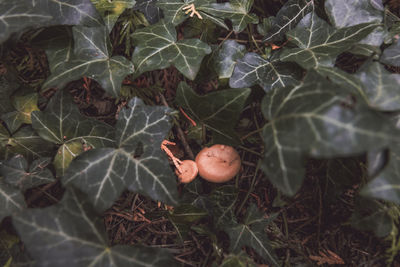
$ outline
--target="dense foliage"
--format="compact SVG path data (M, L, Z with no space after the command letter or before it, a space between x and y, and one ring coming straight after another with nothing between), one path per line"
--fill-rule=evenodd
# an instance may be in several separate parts
M383 0L300 0L278 1L237 0L227 1L203 0L0 0L0 39L1 43L0 90L0 220L9 217L22 244L7 239L14 251L7 254L5 265L69 266L179 266L171 250L135 244L117 244L109 240L101 215L112 207L128 189L168 207L157 216L167 218L179 235L175 241L183 243L191 231L206 236L213 242L211 257L201 264L228 266L255 266L255 262L278 266L308 262L289 259L281 249L291 249L274 240L274 220L285 212L286 205L300 192L308 173L316 166L324 167L325 198L333 202L351 190L355 204L350 223L357 229L371 232L390 243L381 261L391 265L400 249L399 225L400 185L400 19ZM179 185L167 156L160 148L163 139L173 140L185 147L186 158L204 146L219 143L237 147L251 175L242 170L235 181L220 185L212 185L199 179L185 186ZM36 81L24 81L22 72L29 62L15 64L9 55L22 39L34 51L42 52L49 69ZM76 88L76 81L83 85L84 101L92 101L91 84L96 83L104 98L112 99L115 117L107 120L83 114ZM28 194L47 185L57 185L64 191L49 207L33 208L26 200ZM147 81L162 70L173 70L179 79L172 91L165 91L161 83L135 87L138 81ZM249 198L257 184L270 187L276 213L264 210ZM332 264L341 262L328 251L309 258L316 262ZM195 123L191 126L176 110L183 110ZM345 57L357 59L346 66L341 61ZM246 184L244 197L240 187Z

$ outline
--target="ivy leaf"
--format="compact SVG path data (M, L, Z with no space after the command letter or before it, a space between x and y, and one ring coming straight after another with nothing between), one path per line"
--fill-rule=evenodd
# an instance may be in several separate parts
M219 79L229 79L232 75L236 63L239 59L243 57L246 51L246 47L237 43L236 41L232 40L228 40L223 42L222 46L217 50L213 56L213 66L218 75Z
M255 14L249 14L251 8L253 4L253 0L230 0L232 1L221 3L212 3L203 5L198 7L198 10L203 11L203 12L222 19L227 19L231 20L232 24L233 31L238 32L236 33L243 31L249 23L256 24L260 21Z
M398 41L385 49L380 59L380 60L382 63L398 67L400 66L400 41Z
M36 158L50 156L52 152L53 148L53 144L44 140L34 132L31 126L25 126L20 128L17 132L10 134L4 126L0 124L0 156L6 159L16 154L21 154L25 157L30 161Z
M238 196L238 189L231 185L225 185L219 187L212 191L211 195L208 195L205 201L206 204L205 209L209 211L211 218L212 216L214 227L220 229L227 225L231 224L232 222L236 222L235 213L235 206Z
M167 68L172 64L186 77L192 80L195 78L199 70L202 59L207 54L211 53L211 49L208 45L197 39L189 39L177 41L177 34L173 25L169 23L167 25L162 21L158 23L135 31L132 36L136 46L132 58L136 67L136 71L138 75L146 71Z
M218 266L221 267L256 267L257 265L245 252L241 251L237 254L230 254L226 256L225 255L223 262Z
M169 109L165 107L155 107L145 106L141 100L134 98L129 102L129 108L121 111L116 127L116 142L117 148L102 148L89 150L76 158L70 165L62 181L67 185L72 184L88 194L90 200L98 211L102 211L108 208L120 195L125 188L144 194L170 205L177 205L177 198L176 179L169 166L167 158L160 149L161 143L170 130L171 126L168 113Z
M251 90L249 88L239 89L232 89L224 90L208 93L207 95L201 96L197 94L185 83L181 82L178 86L176 98L177 104L190 114L195 121L213 132L213 134L221 136L224 142L230 144L238 142L234 128L244 107L245 102L250 94Z
M160 9L156 6L157 0L137 0L135 5L133 9L138 10L144 14L147 20L150 24L154 24L158 22L160 20L161 14Z
M297 84L301 76L301 70L296 64L285 62L281 62L273 58L269 60L267 60L255 53L251 52L246 54L243 58L238 60L233 73L230 79L229 83L232 88L239 88L250 87L258 83L266 92L274 88L282 87Z
M263 115L270 121L264 126L263 135L265 151L262 168L272 183L284 193L293 196L300 187L305 172L304 163L305 156L324 157L347 156L385 147L398 139L398 133L390 121L385 119L381 114L369 109L360 101L352 100L353 95L346 89L342 89L333 83L329 82L313 72L309 72L302 84L295 87L286 87L269 91L262 102Z
M352 26L363 23L369 23L373 22L377 23L381 23L383 19L383 10L375 6L373 1L367 0L363 0L351 3L345 0L329 0L325 2L325 10L335 28L342 28ZM372 33L362 40L356 46L352 51L358 54L363 53L363 50L374 49L380 52L379 47L383 42L386 32L380 27L375 29ZM369 53L365 54L369 56ZM382 5L381 1L380 5Z
M18 1L4 1L0 2L0 16L2 20L0 24L0 42L4 41L13 33L21 31L29 27L39 27L55 25L83 25L92 27L102 25L102 21L96 10L93 6L90 0L83 0L79 1L73 0L66 0L62 1L58 0L43 0L39 1L22 0Z
M111 247L108 246L107 237L103 223L103 219L94 212L92 207L82 194L74 190L70 189L65 194L61 202L53 206L42 209L30 209L13 217L13 223L20 235L22 240L30 253L37 262L38 266L77 266L75 267L85 266L177 266L170 255L161 249L156 249L139 246L125 246L119 245Z
M263 213L258 211L256 205L251 205L248 210L246 215L242 223L237 223L224 227L224 231L229 235L230 241L230 250L236 253L239 253L243 246L247 246L252 248L261 256L274 266L280 266L277 261L276 257L274 254L273 250L269 244L269 241L264 230L266 226L270 223L270 219L265 219Z
M16 89L20 86L15 75L12 74L8 68L5 68L6 74L4 75L0 75L0 114L4 114L10 112L14 110L14 108L10 100L12 95Z
M65 90L59 90L50 100L45 110L32 112L32 123L33 127L42 138L60 146L54 160L54 165L59 176L62 176L72 160L86 149L110 146L114 146L114 128L102 122L81 115L78 108L75 104L71 95Z
M76 80L83 76L86 76L99 82L103 89L114 97L118 97L122 81L128 74L133 73L133 65L129 60L121 56L111 56L110 47L111 46L106 27L93 27L73 26L74 48L74 52L72 56L62 54L71 52L66 45L58 51L58 56L70 59L59 64L56 60L57 67L50 67L54 70L43 85L42 91L52 87L62 88L66 84L71 81Z
M10 159L0 164L0 173L4 178L7 183L16 187L23 191L36 186L43 184L54 182L55 180L50 170L46 167L50 162L50 158L42 158L35 160L28 167L28 163L25 158L21 155L16 155Z
M367 196L381 199L393 202L400 205L400 179L399 181L400 173L400 152L399 145L397 144L390 147L389 162L385 168L381 172L377 174L376 178L370 182L362 189L361 194Z
M91 0L92 4L93 3L97 10L101 15L105 23L109 33L112 29L119 16L123 13L126 8L132 8L135 4L136 0L115 0L111 1L105 0Z
M313 12L305 16L294 29L288 32L287 35L298 48L285 49L279 58L283 61L293 61L297 63L301 66L306 69L314 68L320 65L331 66L336 56L345 51L368 35L370 33L377 27L377 24L369 23L364 23L349 27L339 29L335 29L326 22L320 18Z
M8 113L2 115L1 118L7 125L8 129L12 132L14 132L23 124L31 124L31 111L35 111L40 109L37 107L38 93L29 93L31 94L13 96L12 103L16 111Z
M4 217L9 216L19 211L23 210L26 206L25 202L24 197L19 190L15 188L4 182L4 178L0 177L0 222L2 221Z
M273 24L271 28L263 40L265 42L272 42L281 41L284 37L286 32L287 32L294 28L297 24L303 17L314 9L314 0L289 0L279 11L277 14Z
M400 75L391 73L385 69L383 65L382 65L377 62L366 62L359 70L356 75L360 80L363 86L364 91L368 98L371 106L380 110L387 111L393 111L400 110L400 97L399 93L400 81Z

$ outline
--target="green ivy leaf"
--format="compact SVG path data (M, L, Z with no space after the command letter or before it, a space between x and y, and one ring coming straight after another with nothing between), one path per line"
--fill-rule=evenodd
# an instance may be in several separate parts
M247 256L245 252L241 251L237 254L230 254L226 256L225 255L223 262L218 266L221 267L254 267L259 266L248 256Z
M18 32L30 27L39 27L55 25L83 25L92 27L102 25L102 21L96 10L93 6L90 0L83 0L79 1L73 0L44 0L38 1L20 0L18 1L4 1L0 2L0 16L3 20L0 24L0 42L4 41L13 33Z
M176 179L169 166L167 158L160 148L162 141L168 133L171 127L168 114L170 110L165 107L155 107L145 106L141 100L135 98L129 102L129 108L121 111L116 127L116 142L117 148L102 148L89 150L78 157L72 162L63 178L63 183L67 185L72 184L88 194L90 200L97 210L105 210L117 199L125 188L144 194L170 205L177 205L177 198Z
M104 21L109 32L111 32L112 29L119 16L123 13L125 9L134 7L136 1L134 0L115 0L111 1L107 0L91 0L91 1L95 6L97 10L101 15Z
M24 197L19 190L15 188L4 182L4 178L0 177L0 222L2 221L4 217L9 216L19 211L23 210L26 206L25 202Z
M376 178L370 182L362 189L361 194L366 196L373 197L393 202L400 205L400 179L399 181L400 173L400 149L398 144L397 144L390 147L389 162L385 168L381 172L377 174Z
M44 140L34 132L31 126L25 126L19 129L17 132L10 134L4 126L0 124L0 158L6 159L16 154L21 154L25 157L30 161L36 158L51 156L53 148L53 144Z
M50 162L50 158L42 158L35 160L28 167L28 163L25 158L21 155L16 155L10 159L0 164L0 175L2 175L7 183L16 187L23 191L36 186L48 183L54 182L55 180L50 170L46 167Z
M348 156L387 146L398 139L397 130L392 126L391 122L372 110L368 109L361 101L351 100L353 96L347 89L343 89L317 75L313 72L309 72L303 83L295 87L287 87L273 90L267 93L262 104L263 115L270 121L263 128L263 137L265 145L265 151L262 168L271 182L285 194L294 195L300 186L305 172L304 161L305 156L322 157Z
M37 106L38 94L36 93L31 93L23 95L18 95L11 98L13 106L16 110L12 112L1 115L1 119L7 124L8 129L12 132L14 132L23 124L31 124L31 112L39 110Z
M247 246L252 248L261 256L274 266L280 266L277 261L275 254L273 250L269 244L269 241L264 230L266 226L270 223L270 219L265 219L263 213L258 211L256 205L251 205L248 210L246 215L242 223L236 223L232 225L228 225L224 227L224 231L229 235L230 241L230 250L236 253L240 252L243 246Z
M281 61L293 61L297 63L301 66L306 69L314 68L320 65L331 66L337 55L349 49L353 45L360 41L375 29L378 24L368 23L359 24L354 26L339 29L335 29L326 22L320 18L313 12L305 16L294 29L288 32L287 37L300 48L284 49L280 57Z
M246 47L237 43L236 41L232 40L227 40L214 52L212 65L218 75L219 79L229 79L232 75L235 66L238 60L244 56L246 51Z
M398 67L400 66L400 41L398 41L385 49L380 59L380 60L382 63Z
M12 95L16 89L20 86L15 75L12 74L8 68L5 68L6 74L2 75L0 75L0 115L3 114L10 112L14 110L14 108L11 101L10 100Z
M78 108L75 104L71 95L65 90L59 90L50 100L44 111L36 111L32 113L32 124L37 133L44 139L60 146L54 159L54 165L57 171L57 175L62 176L72 160L86 149L101 147L114 146L114 128L102 122L81 115Z
M109 247L105 230L104 231L103 219L94 212L92 207L89 202L80 193L75 190L70 189L65 194L61 202L53 206L42 209L30 209L13 217L13 223L20 235L22 240L30 253L37 262L37 265L42 266L79 267L96 266L177 266L173 259L168 253L161 249L148 248L140 246L124 246L120 245Z
M135 43L136 47L133 54L132 59L136 67L136 72L138 75L146 71L167 68L172 64L186 77L192 80L195 78L199 70L202 59L207 54L211 53L211 48L206 44L197 39L189 39L177 41L177 34L173 24L166 24L162 21L158 23L138 30L133 33L132 37Z
M373 1L367 0L363 0L351 3L345 0L329 0L325 2L325 10L335 28L342 28L357 25L363 23L381 23L383 19L383 10L375 5ZM362 54L369 56L372 52L377 51L380 53L379 47L383 42L386 33L382 27L377 28L351 50L353 53Z
M286 62L282 62L273 58L268 61L257 54L252 52L246 54L243 58L238 60L233 73L230 79L229 83L232 88L241 88L253 86L255 84L259 84L266 91L276 88L293 85L299 83L298 79L301 79L301 69L295 64Z
M271 28L263 40L265 42L272 42L281 41L284 37L286 32L287 32L294 28L297 24L303 17L314 9L314 0L288 0L285 4L279 11L276 16L276 18L273 23Z
M238 32L236 33L243 31L249 23L256 24L259 22L258 17L254 14L249 13L253 4L253 0L230 0L232 1L221 3L212 3L201 6L198 7L198 10L216 17L223 19L229 19L232 23L233 31Z
M144 14L147 20L150 24L154 24L158 22L159 21L161 16L161 12L159 8L156 5L157 0L137 0L135 5L133 9L138 10Z
M249 88L239 89L231 89L212 92L203 96L196 94L186 83L182 82L178 85L176 100L177 104L181 107L198 123L205 126L208 129L212 131L214 135L218 135L222 139L223 143L234 144L238 142L238 138L234 130L236 124L243 109L245 102L250 94L251 90Z
M226 185L218 187L209 194L205 200L205 208L209 213L212 218L214 227L220 229L229 224L237 222L235 214L235 206L238 196L238 189L231 185Z
M56 66L51 66L52 72L43 85L42 91L52 87L62 88L66 84L71 81L76 80L83 76L86 76L99 82L103 89L114 97L118 97L122 81L128 74L133 73L133 65L127 58L120 56L111 56L110 46L111 46L106 27L91 27L73 26L74 48L74 52L72 56L70 54L70 43L51 51L53 61ZM65 60L60 64L57 60L60 57Z

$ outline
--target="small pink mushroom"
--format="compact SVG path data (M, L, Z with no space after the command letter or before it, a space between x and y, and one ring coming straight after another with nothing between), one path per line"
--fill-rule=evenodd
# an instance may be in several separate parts
M195 179L198 173L198 168L196 162L192 160L183 160L179 166L182 172L180 173L178 169L175 170L176 175L177 175L180 182L183 183L188 183Z

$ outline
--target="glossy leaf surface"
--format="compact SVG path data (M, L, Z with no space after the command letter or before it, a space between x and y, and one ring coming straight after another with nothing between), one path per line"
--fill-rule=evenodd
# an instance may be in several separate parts
M4 217L9 216L24 209L26 206L24 199L24 197L21 192L17 189L6 183L2 177L0 177L0 222L2 221Z
M208 45L197 39L188 39L177 41L177 34L175 29L172 24L166 24L162 21L158 23L145 28L135 31L132 37L136 45L132 58L133 62L136 67L136 73L140 74L146 71L167 68L172 64L186 77L192 80L195 78L199 70L202 59L207 54L211 53L211 49Z
M398 41L396 42L384 50L380 60L382 63L398 67L400 66L400 41Z
M169 166L166 156L160 149L161 143L171 128L168 115L169 109L164 107L155 107L145 106L141 100L135 98L129 102L129 108L121 111L116 127L116 148L102 148L89 150L78 157L71 163L63 179L65 185L73 184L86 193L96 209L102 211L111 206L114 201L118 198L124 189L142 193L170 205L177 205L177 198L176 179Z
M213 66L218 75L219 79L229 79L232 75L235 66L238 60L244 56L246 49L244 45L239 45L236 41L232 40L226 40L222 45L215 53L213 56Z
M61 202L53 206L42 209L31 209L14 216L14 224L28 250L40 266L77 266L75 267L97 266L176 266L170 255L164 251L159 249L146 248L138 246L125 246L119 245L111 247L108 246L107 237L103 224L102 218L96 214L88 201L77 190L68 190L65 194Z

